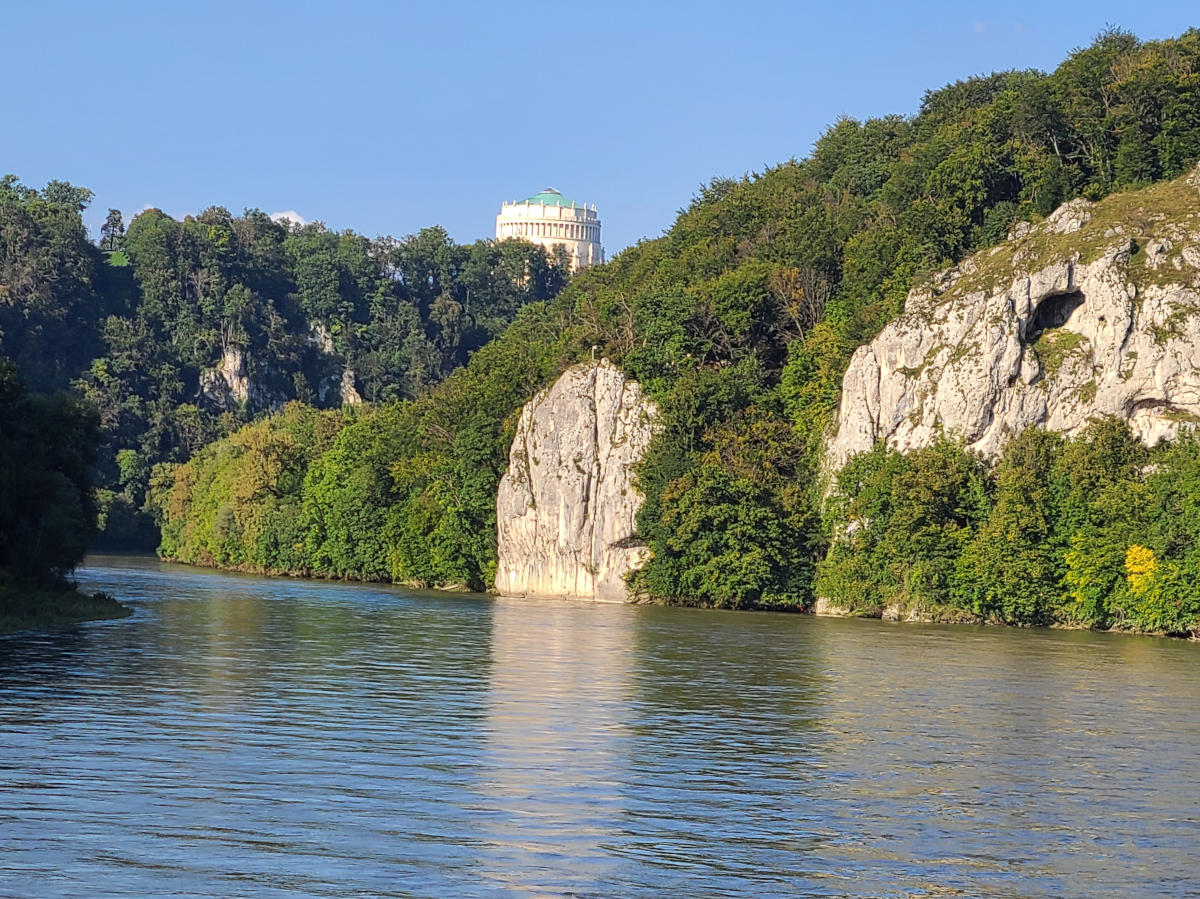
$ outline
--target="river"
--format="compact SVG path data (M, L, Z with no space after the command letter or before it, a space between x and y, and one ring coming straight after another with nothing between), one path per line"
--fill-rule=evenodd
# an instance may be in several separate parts
M1200 888L1200 646L1180 641L1076 632L940 626L423 593L385 587L236 576L129 558L96 556L78 575L85 588L109 590L136 610L133 618L0 640L0 896L483 896L513 894L588 896L1197 896Z

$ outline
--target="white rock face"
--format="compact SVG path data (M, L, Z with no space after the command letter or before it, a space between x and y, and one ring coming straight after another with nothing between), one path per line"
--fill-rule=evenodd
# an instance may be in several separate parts
M511 451L508 471L501 480L497 498L498 546L497 592L509 595L565 596L605 601L623 601L628 598L624 575L644 563L646 548L634 539L635 516L643 500L632 484L632 468L642 457L654 431L656 408L641 392L640 386L607 361L568 369L553 386L535 396L522 411Z
M332 336L329 330L322 322L315 321L309 323L309 341L315 345L322 354L329 355L334 355L336 351L333 343Z
M199 399L208 408L223 411L232 411L247 404L253 410L278 409L287 401L286 395L271 387L272 381L277 381L278 377L270 368L259 363L241 347L227 346L214 367L202 372L199 380L200 394Z
M1030 425L1071 435L1097 416L1120 416L1149 445L1200 421L1200 176L1200 168L1186 181L1175 184L1191 212L1159 213L1152 207L1121 211L1137 221L1113 224L1114 206L1073 200L1036 227L1016 227L1005 245L981 253L936 278L932 286L909 294L905 312L871 343L856 350L845 376L836 433L827 447L827 465L834 470L881 439L900 452L931 444L940 432L965 438L969 448L997 458L1007 440ZM1158 194L1145 192L1150 204Z
M364 402L356 387L356 376L354 370L348 367L343 367L340 372L333 372L323 377L318 383L318 401L323 404L332 396L337 396L342 405L356 405Z
M251 393L251 386L247 371L246 358L243 350L236 346L229 346L224 349L221 359L215 367L202 373L200 379L201 395L208 402L221 409L229 409L249 401Z
M337 394L342 405L356 405L364 402L356 387L356 375L354 370L345 365L337 354L331 333L323 323L316 321L309 324L309 342L315 345L323 358L322 363L327 373L319 379L317 387L319 403L325 403L331 394Z
M343 369L340 385L340 393L343 405L356 405L362 403L362 398L356 388L356 379L355 372L348 367Z

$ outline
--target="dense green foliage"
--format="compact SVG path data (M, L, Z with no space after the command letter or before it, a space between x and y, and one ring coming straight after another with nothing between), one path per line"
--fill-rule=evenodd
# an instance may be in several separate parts
M66 579L82 558L95 529L96 511L89 479L99 436L94 414L67 393L48 397L30 396L11 363L0 358L0 632L99 617L114 617L126 611L105 596L86 597L72 590Z
M52 581L67 576L81 559L95 529L96 510L89 480L99 437L94 414L72 396L63 393L50 397L30 396L12 364L0 358L0 572L10 572L28 578Z
M109 210L99 249L89 244L79 214L92 197L88 191L57 181L36 192L9 176L0 181L0 351L10 355L35 391L53 391L73 384L99 411L106 442L98 471L103 540L110 545L155 544L158 534L142 509L154 464L179 461L257 415L295 399L322 408L342 405L344 382L370 403L418 397L505 329L522 306L554 297L567 281L566 260L519 241L455 245L439 227L399 240L331 231L319 224L289 225L252 210L237 218L218 206L179 222L152 208L136 216L126 230L118 210ZM240 395L230 380L245 377ZM217 376L222 360L230 379Z
M878 615L890 608L892 614L994 620L1015 624L1063 624L1172 633L1200 632L1200 443L1194 435L1148 451L1119 420L1094 421L1079 437L1070 440L1031 429L1010 442L994 471L950 441L905 456L879 448L856 458L841 472L832 506L837 538L818 568L817 589L834 604L859 614Z
M832 525L822 521L818 453L850 354L900 311L913 282L967 253L1002 240L1015 221L1042 217L1071 196L1094 197L1181 174L1200 157L1200 31L1148 44L1115 29L1074 53L1054 73L1006 72L961 82L925 95L918 116L836 122L808 156L739 180L717 179L702 189L663 238L642 243L578 277L558 297L528 313L448 381L417 402L362 415L308 471L301 497L305 558L300 570L437 583L488 584L495 563L493 499L519 405L566 366L598 350L640 381L660 406L662 427L639 471L645 502L637 524L653 555L633 583L642 593L667 601L738 607L807 607L813 602L813 568L825 553ZM903 510L906 533L887 536L883 552L923 561L903 574L905 594L926 603L1014 620L1049 620L1034 593L1059 574L1037 553L1045 534L1019 510L1044 500L1040 486L999 472L995 484L978 463L956 458L942 445L906 463L923 467L902 476L920 485L927 469L947 482L926 496L926 507ZM1031 549L1012 569L980 534L985 527ZM838 576L862 582L876 608L897 589L850 565ZM964 556L982 573L969 603L954 572ZM885 473L901 462L877 459Z
M342 423L342 412L321 412L294 402L277 414L246 426L227 439L204 447L166 483L161 485L166 522L163 529L161 549L167 556L178 557L186 546L189 561L211 565L287 570L298 567L304 537L300 522L300 490L310 461L330 445Z
M22 186L13 176L0 177L0 354L12 360L27 383L41 393L67 388L74 375L85 369L99 348L98 327L106 311L98 296L102 276L98 252L89 243L79 214L91 198L90 192L52 181L41 193Z

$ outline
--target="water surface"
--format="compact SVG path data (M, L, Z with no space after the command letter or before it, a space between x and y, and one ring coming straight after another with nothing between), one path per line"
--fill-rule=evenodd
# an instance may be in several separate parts
M931 626L418 593L391 588L232 576L137 559L100 556L79 574L85 588L111 591L137 610L131 619L0 639L0 896L330 896L645 895L1081 897L1200 895L1200 646L1162 639L1067 632Z

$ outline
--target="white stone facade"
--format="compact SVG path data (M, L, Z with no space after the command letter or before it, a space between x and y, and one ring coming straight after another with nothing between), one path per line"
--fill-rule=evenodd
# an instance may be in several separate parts
M549 251L561 244L569 252L572 272L605 261L601 241L601 225L595 206L580 205L569 200L551 187L525 200L504 203L496 221L496 238L500 240L516 238L543 246Z

